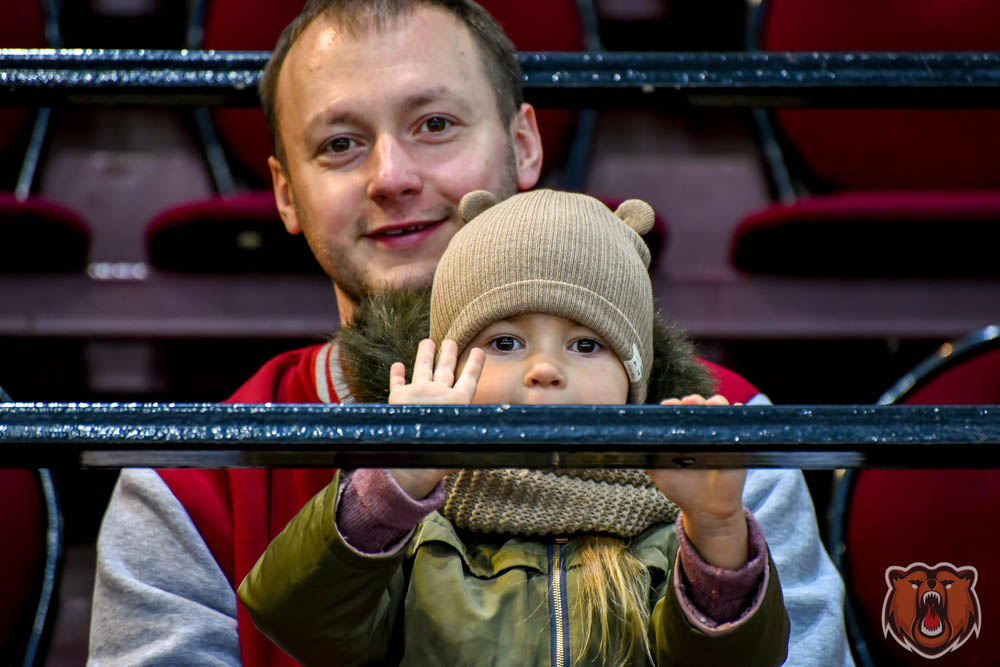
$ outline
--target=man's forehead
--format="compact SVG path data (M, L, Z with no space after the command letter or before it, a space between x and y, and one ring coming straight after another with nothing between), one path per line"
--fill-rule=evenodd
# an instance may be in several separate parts
M442 21L452 22L455 27L464 28L456 18L435 7L434 14L422 15L418 9L405 24L399 20L378 30L372 26L366 36L323 17L318 18L306 28L292 47L280 72L278 101L292 102L308 126L354 120L350 114L359 112L352 103L355 94L364 95L369 81L382 78L378 70L385 70L392 83L377 92L378 104L394 111L405 111L433 103L445 103L457 107L458 111L470 112L479 106L478 99L485 92L472 81L476 79L492 90L492 85L471 35L466 28L465 38L457 37L425 44L410 31L400 44L400 49L391 49L392 44L377 43L366 44L366 40L383 38L396 29L400 35L420 23L437 32ZM472 57L445 53L445 49L465 52ZM407 48L410 53L398 53Z
M430 34L443 34L448 38L429 40L428 46L437 45L466 45L475 46L469 27L445 9L430 5L421 5L387 15L375 17L371 12L365 12L356 16L344 17L322 13L306 26L290 48L288 56L306 60L320 56L317 52L340 50L342 55L349 55L354 46L360 46L359 53L368 53L364 43L368 41L392 39L394 35L402 35L415 29L421 29Z
M280 78L285 79L291 70L308 75L310 71L334 65L347 70L355 63L371 66L393 67L406 65L402 58L441 55L454 62L457 50L478 55L478 48L468 28L450 13L438 8L426 8L412 12L404 21L402 15L377 27L370 19L367 28L353 26L321 16L312 21L293 43L283 64ZM446 35L448 39L438 39L437 35ZM467 60L460 56L458 60Z

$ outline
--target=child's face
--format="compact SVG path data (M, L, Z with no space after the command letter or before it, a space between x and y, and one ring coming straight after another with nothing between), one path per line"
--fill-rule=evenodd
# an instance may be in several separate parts
M468 345L458 361L462 368L471 350L477 346L485 351L485 364L472 402L482 404L504 403L519 404L623 404L627 402L629 384L623 365L616 355L591 329L559 316L534 313L496 322L480 332Z

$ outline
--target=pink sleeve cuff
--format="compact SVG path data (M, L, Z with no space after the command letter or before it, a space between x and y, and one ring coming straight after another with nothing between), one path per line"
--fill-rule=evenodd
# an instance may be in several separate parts
M414 529L424 517L442 506L445 498L444 484L440 483L425 499L415 500L401 488L388 469L358 469L351 474L339 495L335 522L339 533L346 543L362 554L374 556L388 556L396 554L408 541Z
M719 632L729 629L754 613L761 603L767 587L768 573L768 561L766 541L758 524L749 509L744 508L748 527L748 561L741 569L733 570L716 567L704 561L690 542L684 530L681 516L677 521L677 533L680 545L678 551L679 562L674 574L674 583L681 606L691 623L704 631Z

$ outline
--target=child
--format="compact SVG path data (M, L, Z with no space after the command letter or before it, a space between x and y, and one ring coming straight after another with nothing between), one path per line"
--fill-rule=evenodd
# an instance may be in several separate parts
M789 628L777 576L760 529L742 501L745 470L362 470L342 474L308 504L272 543L240 587L239 595L260 628L303 664L502 665L781 664L786 654ZM459 209L468 224L454 236L435 273L430 306L430 339L419 342L410 383L398 361L388 371L390 404L494 403L616 404L679 396L663 403L725 404L723 397L700 398L711 389L686 340L668 324L655 325L648 250L639 235L651 227L654 213L646 203L630 199L614 213L588 196L543 190L519 194L499 204L484 190L465 195ZM365 305L339 342L354 371L347 376L359 400L384 400L384 391L364 387L371 365L386 355L399 359L413 339L398 332L421 328L419 298L395 295Z

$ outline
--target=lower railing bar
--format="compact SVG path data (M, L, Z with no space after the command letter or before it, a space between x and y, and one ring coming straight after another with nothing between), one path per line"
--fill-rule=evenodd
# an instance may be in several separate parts
M186 467L331 466L592 468L597 467L789 467L811 469L867 467L916 468L958 467L967 468L1000 467L1000 406L746 406L722 407L600 406L386 406L162 404L4 403L0 405L0 467Z
M520 55L526 99L540 106L588 108L655 107L673 103L713 106L940 107L1000 107L1000 52L630 52L555 53L523 51ZM0 106L41 106L70 103L119 104L259 106L256 88L269 53L260 51L29 49L0 49Z

